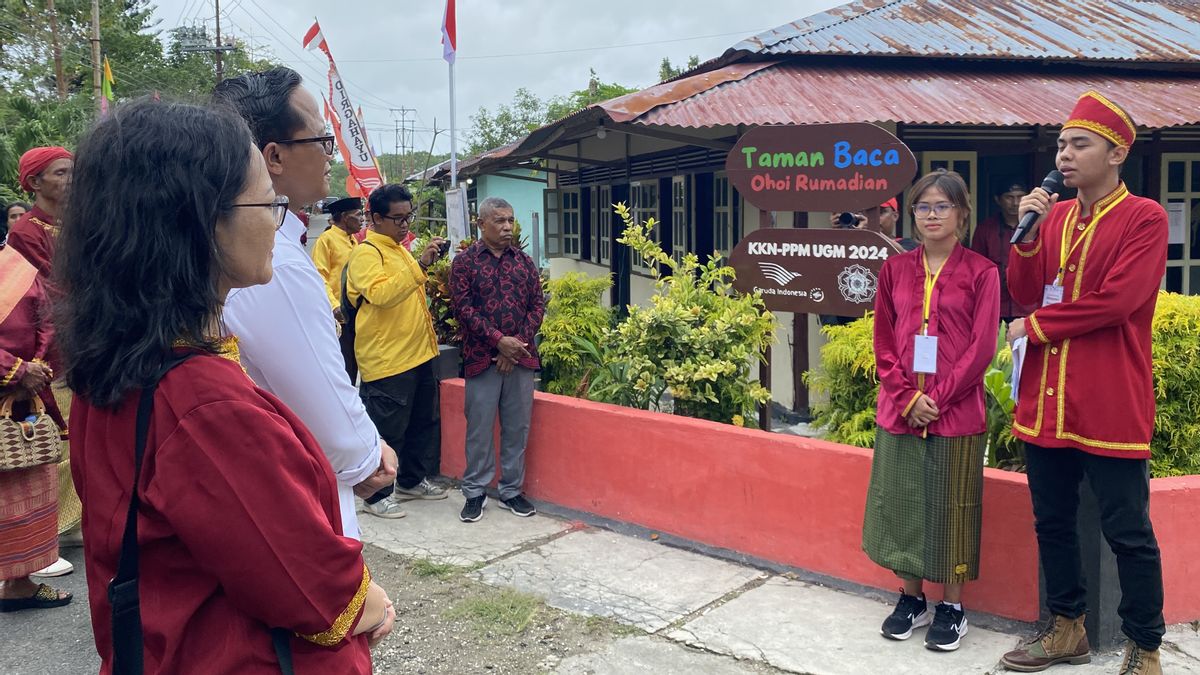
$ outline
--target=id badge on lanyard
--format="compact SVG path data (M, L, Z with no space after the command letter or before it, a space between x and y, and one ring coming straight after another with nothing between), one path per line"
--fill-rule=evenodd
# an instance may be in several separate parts
M1057 283L1045 285L1041 307L1045 307L1063 302L1064 292L1064 288Z
M938 336L916 335L914 339L914 355L913 372L925 374L936 374Z
M945 261L935 274L931 274L927 258L922 257L925 269L925 278L922 313L922 331L914 337L913 364L913 372L921 374L936 374L938 337L927 335L932 305L932 298L934 289L942 271L945 267Z

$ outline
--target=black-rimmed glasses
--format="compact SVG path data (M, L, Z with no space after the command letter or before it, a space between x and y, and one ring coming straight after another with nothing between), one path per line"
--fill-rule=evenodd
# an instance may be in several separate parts
M270 208L273 216L276 220L276 231L281 228L285 220L289 204L289 197L281 195L275 198L272 202L266 203L255 203L233 204L232 207L247 207Z
M923 202L913 205L913 213L919 218L927 218L932 214L938 219L944 219L955 206L954 204L946 202L941 202L931 205Z
M293 144L320 143L322 151L327 155L333 155L335 148L335 137L332 135L327 135L323 136L297 139L289 139L277 141L278 144Z
M398 226L411 224L415 222L417 218L417 213L414 211L402 216L380 215L380 217L389 220L394 224Z

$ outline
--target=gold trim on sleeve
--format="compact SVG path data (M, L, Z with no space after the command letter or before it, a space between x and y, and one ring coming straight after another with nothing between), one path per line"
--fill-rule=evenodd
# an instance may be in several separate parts
M1041 328L1035 317L1036 312L1031 314L1026 318L1035 335L1043 344L1047 344L1050 342Z
M1020 424L1014 419L1013 425L1014 429L1035 438L1040 436L1044 417L1044 400L1046 384L1048 373L1049 355L1049 350L1043 349L1043 366L1040 380L1037 392L1037 397L1038 405L1034 428L1031 429Z
M364 563L362 578L360 586L348 605L336 619L328 630L313 635L295 634L300 638L323 647L332 647L344 640L349 632L365 601L371 579L369 571Z
M1014 249L1019 256L1026 258L1034 257L1041 252L1044 237L1040 235L1036 243L1036 245L1032 250L1027 252L1021 249L1019 243Z
M15 376L16 373L24 362L22 358L17 358L15 363L11 370L10 370L0 382L0 386L8 386Z

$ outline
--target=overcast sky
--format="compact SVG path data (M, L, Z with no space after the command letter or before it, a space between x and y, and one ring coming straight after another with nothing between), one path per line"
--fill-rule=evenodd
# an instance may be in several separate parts
M524 86L543 99L586 87L590 67L605 81L641 88L656 84L662 56L681 66L692 53L704 61L717 56L743 38L838 5L840 0L609 0L603 3L574 0L458 0L457 112L460 153L470 132L470 116L480 108L510 101L514 90ZM221 0L222 32L245 40L260 55L268 54L299 71L316 93L327 82L323 54L301 50L301 38L317 17L355 104L362 107L372 143L383 152L392 152L395 141L393 108L415 108L415 147L428 150L435 120L439 129L449 128L450 113L447 65L441 58L440 31L445 0ZM207 20L211 29L214 12L213 0L158 0L157 16L161 29ZM449 134L440 134L435 151L449 152Z

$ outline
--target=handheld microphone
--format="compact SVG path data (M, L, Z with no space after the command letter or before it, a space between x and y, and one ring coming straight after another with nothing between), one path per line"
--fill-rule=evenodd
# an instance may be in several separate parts
M1016 244L1022 240L1029 230L1039 217L1038 213L1030 211L1021 219L1009 244ZM1051 195L1056 194L1062 190L1064 177L1060 171L1056 170L1052 170L1046 176L1041 185L1042 189Z

